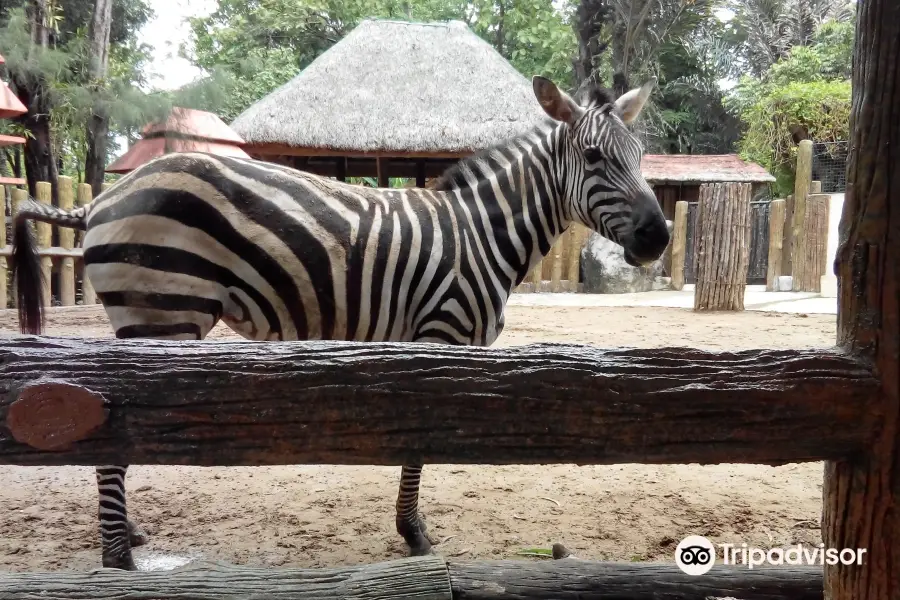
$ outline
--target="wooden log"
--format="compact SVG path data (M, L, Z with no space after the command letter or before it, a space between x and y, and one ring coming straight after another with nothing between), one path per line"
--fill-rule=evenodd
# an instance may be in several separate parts
M749 265L750 223L750 204L752 185L743 183L703 184L700 189L699 211L697 227L699 263L696 273L697 280L694 298L694 311L710 311L723 310L740 311L744 309L743 302Z
M685 348L603 350L587 346L546 344L506 348L466 348L426 344L322 342L187 342L19 336L0 343L0 410L34 386L61 380L104 398L110 414L106 425L65 451L47 452L14 441L0 421L0 464L44 465L151 464L184 465L368 464L380 465L470 463L511 464L575 463L580 464L730 462L774 464L848 456L867 443L880 416L868 401L877 385L868 367L836 350L816 349L710 352ZM508 415L529 415L528 419L510 419Z
M212 563L195 563L169 571L125 571L106 569L87 573L66 571L35 573L0 573L0 597L4 600L76 600L148 598L194 600L264 598L268 600L340 599L433 600L536 600L547 598L558 600L658 600L663 589L667 600L696 600L708 597L738 597L744 600L823 600L822 567L743 568L718 565L702 577L687 576L671 564L598 562L574 559L539 562L508 560L457 562L429 556L356 566L321 569L272 569Z
M87 276L86 270L82 270L82 305L92 305L97 303L97 297L93 287ZM78 191L77 202L78 206L84 206L89 204L92 200L92 187L88 184L79 184ZM100 186L103 191L109 185L105 183Z
M448 567L454 600L522 600L552 598L556 600L661 600L702 600L706 598L738 598L745 600L823 600L822 567L793 566L787 567L756 567L752 570L742 566L716 564L709 572L700 577L683 574L675 564L600 562L569 558L538 563L522 561L449 562Z
M71 249L58 247L50 247L46 248L41 248L37 249L37 254L42 257L59 258L65 258L80 259L83 255L83 249L79 248L75 248ZM8 257L12 255L12 246L8 245L0 249L0 257Z
M8 305L8 265L6 260L0 258L0 308L6 309ZM6 247L6 242L7 232L6 219L0 228L0 247ZM2 205L4 217L6 214L6 187L0 184L0 207Z
M136 598L195 600L264 598L268 600L386 599L451 600L452 596L447 566L441 558L432 556L403 559L369 565L319 569L270 569L211 563L196 563L168 571L139 571L131 572L109 569L88 572L0 573L0 597L4 600L21 600L39 598L46 600L122 600Z
M822 193L822 185L821 181L815 180L810 182L810 186L809 193L812 194L818 194Z
M578 229L583 226L576 223L571 225L567 233L569 238L567 262L567 280L573 285L577 284L580 280L579 271L580 273L580 257L582 248L580 233Z
M785 200L781 199L777 199L770 202L769 219L769 245L768 249L766 287L767 291L776 291L778 288L778 280L782 273L783 239L783 234L785 218Z
M42 254L41 259L40 258L43 283L42 290L42 301L44 306L51 306L52 299L51 292L51 286L52 268L53 262L51 257ZM36 221L35 226L37 237L37 246L44 249L50 248L52 239L52 228L50 224L42 222ZM36 201L51 205L52 189L51 183L40 181L36 183Z
M59 287L60 305L65 306L75 306L75 266L73 257L66 257L61 260L59 274ZM61 209L69 211L74 207L74 191L72 178L65 176L58 176L58 202ZM74 248L74 230L66 227L59 227L59 245L64 249L70 250Z
M786 199L785 210L785 220L783 236L782 269L782 274L786 276L792 276L793 272L792 265L792 258L791 254L793 246L793 216L794 204L793 195L789 195Z
M838 268L838 343L847 351L873 364L880 376L880 393L876 399L886 417L879 423L874 441L864 452L826 463L824 484L823 541L828 548L869 548L868 560L861 566L825 565L825 589L830 600L878 600L897 597L900 586L900 397L900 268L900 174L896 150L900 145L900 69L896 68L900 50L900 3L893 0L868 0L858 4L853 61L849 154L846 190L836 263Z
M536 292L540 291L541 286L543 279L543 260L540 260L534 268L531 273L531 282L534 286Z
M805 282L809 280L808 269L807 243L806 234L807 230L805 223L807 212L807 201L810 189L812 168L812 140L802 140L798 146L798 154L795 179L794 200L792 219L792 246L791 250L793 286L793 291L804 291L798 282Z
M560 237L551 250L552 262L550 278L552 292L557 293L561 291L561 285L563 262L563 254L562 249L564 238Z
M675 209L672 242L671 275L671 284L673 289L679 291L683 289L685 282L685 260L686 248L687 226L688 204L686 201L678 201L675 205Z

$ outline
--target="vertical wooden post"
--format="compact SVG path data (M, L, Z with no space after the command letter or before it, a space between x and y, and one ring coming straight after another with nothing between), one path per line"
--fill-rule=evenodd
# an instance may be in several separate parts
M96 304L97 298L93 287L88 278L86 269L82 268L82 305L89 305ZM78 189L77 202L78 206L84 206L88 204L92 201L92 187L88 184L79 184ZM103 183L101 189L107 184Z
M534 287L534 292L536 293L541 291L541 289L543 278L542 274L543 268L543 260L541 260L534 268L531 275L531 279Z
M836 260L838 273L838 345L872 365L881 383L870 402L874 435L867 451L844 460L826 462L824 483L823 542L826 548L866 548L862 565L824 564L825 599L832 600L879 600L897 597L900 586L900 367L900 209L900 174L896 149L900 147L900 74L897 61L900 56L900 3L895 0L868 0L858 3L853 62L849 154L846 191Z
M378 187L383 188L388 188L390 184L389 179L387 159L379 157L376 159L377 177Z
M346 181L346 157L338 157L336 160L336 177L337 181L344 182Z
M580 225L574 222L570 227L567 233L569 237L569 247L568 245L569 254L567 260L567 277L570 283L570 290L576 293L579 280L580 257L582 248L579 230Z
M41 268L43 280L42 295L42 302L45 307L50 306L52 301L51 293L52 259L49 255L41 257ZM51 247L52 229L51 224L40 222L36 222L37 244L39 249L47 249ZM41 181L36 183L36 201L46 204L51 204L52 192L52 185L48 182Z
M783 276L793 275L793 264L791 254L793 243L793 234L792 225L794 205L793 195L789 195L786 199L785 206L785 221L783 231L782 266L781 270Z
M559 237L551 249L552 262L551 269L551 274L550 278L551 282L551 292L560 292L563 261L562 258L562 246L563 238Z
M822 193L822 185L821 181L815 180L810 182L810 186L809 193L812 194L818 194Z
M684 201L677 201L675 205L674 222L672 238L671 273L671 285L674 290L680 291L684 288L685 280L686 241L687 227L688 202Z
M725 183L721 184L702 184L698 208L697 234L699 238L697 280L694 301L694 311L722 310L744 311L744 297L749 264L751 183Z
M60 305L65 306L75 306L75 277L74 258L65 257L60 262L59 287ZM58 196L59 206L62 210L71 211L74 205L74 191L72 178L65 176L58 176ZM59 238L60 248L69 249L74 249L74 230L67 227L59 227Z
M807 242L805 222L807 214L807 201L810 190L812 171L812 140L802 140L799 145L795 179L794 200L791 229L792 229L792 244L791 251L793 286L793 290L801 291L796 282L808 280Z
M7 259L4 257L0 257L0 307L5 309L8 305L7 299L8 295L8 289L7 285L8 279L8 274ZM6 187L0 184L0 205L3 209L4 221L0 230L0 247L5 248L7 244L6 235Z
M783 250L783 234L785 218L785 200L781 199L777 199L770 202L769 221L769 237L768 258L766 282L766 291L776 291L778 288L778 279L781 274Z
M416 162L416 186L423 189L426 185L426 165L424 159L421 159Z

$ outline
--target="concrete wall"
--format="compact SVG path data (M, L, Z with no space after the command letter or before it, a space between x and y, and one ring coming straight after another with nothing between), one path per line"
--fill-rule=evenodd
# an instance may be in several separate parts
M831 195L829 207L829 218L827 248L826 252L828 261L825 275L821 277L821 292L822 296L831 297L837 297L837 282L833 267L839 241L838 233L839 225L843 210L844 198L844 193Z

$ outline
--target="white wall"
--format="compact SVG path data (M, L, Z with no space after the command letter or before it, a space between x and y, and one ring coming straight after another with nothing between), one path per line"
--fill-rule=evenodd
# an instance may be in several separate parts
M843 210L844 198L844 193L838 194L831 194L829 209L829 218L827 248L826 252L827 256L826 271L821 280L821 292L822 296L831 297L836 297L837 293L837 281L833 271L833 266L837 251L839 241L838 232L839 225Z

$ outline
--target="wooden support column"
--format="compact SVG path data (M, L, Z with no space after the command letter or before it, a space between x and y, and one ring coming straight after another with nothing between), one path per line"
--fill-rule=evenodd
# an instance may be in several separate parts
M872 363L881 382L877 398L882 415L874 440L865 452L826 463L824 487L823 540L826 547L867 549L864 565L825 565L825 597L830 600L883 600L897 598L900 593L900 153L900 3L895 0L867 0L858 4L854 50L849 155L845 201L840 226L840 244L836 258L838 278L838 344L846 351Z
M93 287L87 276L86 270L82 268L82 305L92 305L97 303L97 297ZM78 186L77 202L78 206L84 206L88 204L92 201L92 189L91 185L83 183Z
M75 306L75 262L73 257L64 257L60 260L59 277L59 289L60 305L65 306ZM74 194L73 181L71 177L60 175L58 179L58 196L59 206L62 210L71 211L74 206ZM60 247L70 250L74 248L75 231L67 227L59 227L59 241Z
M426 185L426 167L425 160L421 159L416 162L416 186L423 189Z
M766 285L767 291L776 291L778 288L778 280L781 274L782 268L783 246L783 234L785 218L785 207L786 203L784 199L776 199L771 202L769 216L769 240Z
M346 157L338 157L336 160L336 179L341 182L346 182Z
M683 289L685 281L686 240L687 226L688 204L686 201L678 201L675 205L674 223L672 236L671 283L673 289L679 291Z
M6 258L0 258L0 308L6 308L8 304L7 300L8 292L7 284L8 280L8 266ZM4 222L0 230L0 248L5 248L7 244L6 235L7 228L5 219L6 211L6 187L0 183L0 205L3 208Z
M782 275L793 275L793 263L791 253L793 245L793 231L792 226L794 206L794 197L792 194L787 196L785 203L785 220L783 230L782 265Z
M377 176L378 187L383 188L389 188L388 160L379 156L376 160Z
M581 237L578 228L583 226L574 222L566 233L569 239L568 244L569 253L567 259L567 278L572 292L576 292L579 281L580 257L582 248L581 243Z
M803 139L798 146L798 152L793 200L793 209L791 219L791 262L793 282L793 290L798 291L797 280L804 281L808 278L807 271L807 245L805 222L807 214L807 200L810 192L812 171L812 141Z
M52 273L52 257L44 255L40 259L43 282L42 291L42 302L45 307L51 306L52 297L51 295ZM51 247L52 231L52 226L48 223L35 221L35 226L37 237L37 244L38 248L45 249ZM48 182L39 181L36 185L36 201L50 205L52 196L52 185Z

